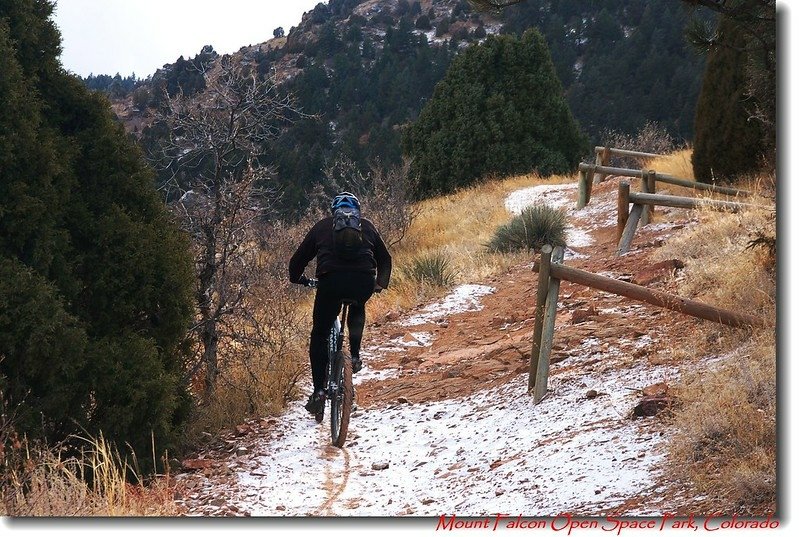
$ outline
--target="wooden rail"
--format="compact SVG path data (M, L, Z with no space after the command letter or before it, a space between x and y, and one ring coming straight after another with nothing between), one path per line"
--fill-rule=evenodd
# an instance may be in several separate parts
M549 277L572 282L610 293L637 300L692 316L737 328L756 327L763 327L768 325L763 318L720 308L661 291L648 288L628 282L607 277L557 263L551 263ZM532 269L538 272L538 262Z
M651 153L631 150L627 150L603 146L595 146L595 152L597 155L608 156L615 155L637 157L647 159L660 157L663 155ZM606 164L608 159L604 159Z
M562 264L562 249L545 246L542 250L541 259L534 264L533 271L539 273L535 323L528 383L528 393L532 391L535 403L540 402L546 394L560 281L564 280L668 309L699 318L738 328L757 327L764 327L769 325L763 318L716 307L668 293L566 266Z
M644 159L649 159L659 157L662 155L650 153L614 148L607 146L595 146L595 152L596 156L595 163L597 167L609 166L610 162L610 159L613 155L639 158ZM594 177L595 183L600 183L604 181L606 173L599 173Z
M660 194L640 193L629 193L629 200L631 203L644 205L656 205L687 209L707 208L726 211L737 212L746 208L754 208L758 205L736 202L676 196Z
M730 196L743 197L752 196L751 192L737 188L703 183L666 174L658 173L653 170L641 170L604 166L582 163L579 166L579 176L577 210L582 209L589 203L593 184L595 178L603 178L608 175L614 175L633 178L640 178L642 182L642 190L646 193L655 193L656 187L656 182L660 182L694 189L717 193Z
M758 205L737 202L686 197L647 193L631 193L629 181L620 181L618 189L617 216L617 228L616 239L618 243L617 254L621 255L628 251L630 247L639 222L645 222L646 208L658 205L687 209L707 208L715 210L737 212L746 208L758 208ZM630 211L630 203L634 205Z

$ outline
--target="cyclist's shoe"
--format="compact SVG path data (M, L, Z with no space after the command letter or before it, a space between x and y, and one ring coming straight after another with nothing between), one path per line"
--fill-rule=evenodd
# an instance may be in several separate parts
M324 410L325 398L324 392L320 390L315 392L310 395L308 401L305 406L305 409L310 413L316 415L323 414Z
M360 355L354 354L352 356L352 369L353 373L357 373L362 370L363 365L362 361L359 356Z

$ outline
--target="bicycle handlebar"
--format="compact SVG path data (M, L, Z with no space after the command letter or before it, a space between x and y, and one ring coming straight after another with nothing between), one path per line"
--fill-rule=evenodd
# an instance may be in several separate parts
M312 278L302 277L298 283L300 285L314 289L318 287L318 279ZM385 290L381 287L376 284L373 293L379 293Z
M318 284L318 279L312 278L308 278L303 276L298 283L301 285L311 288L317 288Z

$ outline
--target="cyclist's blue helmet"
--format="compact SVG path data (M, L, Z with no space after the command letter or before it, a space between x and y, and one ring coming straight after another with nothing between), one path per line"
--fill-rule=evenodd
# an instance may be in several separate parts
M336 209L343 207L348 208L352 208L360 210L360 203L358 199L354 194L347 192L343 192L335 196L331 204L331 212L335 212Z

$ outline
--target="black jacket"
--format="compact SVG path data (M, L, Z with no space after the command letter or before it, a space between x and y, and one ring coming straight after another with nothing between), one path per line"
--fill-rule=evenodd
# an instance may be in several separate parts
M374 225L365 218L361 218L361 227L364 247L355 259L346 260L335 254L333 239L333 216L322 219L316 223L308 233L289 262L289 278L292 283L298 283L303 271L313 258L317 257L316 278L332 272L368 272L376 276L376 283L382 288L388 287L392 266L391 257L383 241Z

